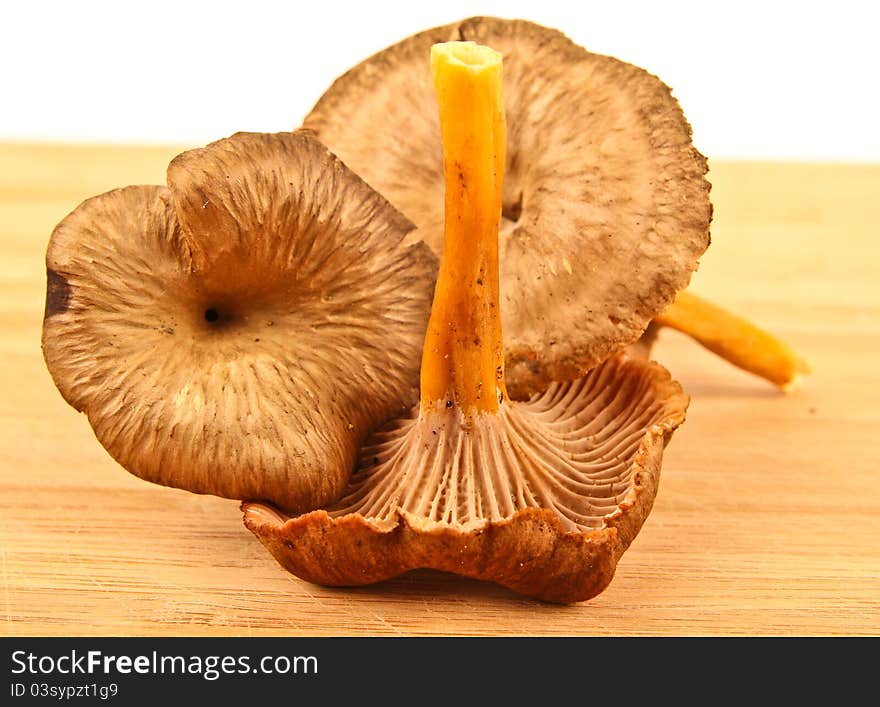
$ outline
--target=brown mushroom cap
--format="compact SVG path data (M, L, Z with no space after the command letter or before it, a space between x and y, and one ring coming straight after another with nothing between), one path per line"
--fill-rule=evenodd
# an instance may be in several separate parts
M518 592L550 601L567 603L589 599L603 590L613 577L617 561L635 537L651 509L658 486L663 449L674 429L683 422L689 399L661 366L621 353L577 381L555 384L526 403L511 403L495 414L465 418L459 410L442 407L395 422L372 437L361 453L360 465L341 500L331 507L291 519L264 504L244 503L244 523L287 570L309 581L329 585L365 585L418 568L433 568L502 584Z
M177 157L168 168L168 187L134 185L86 201L56 227L47 251L48 286L42 345L46 363L64 399L87 416L100 443L129 471L149 481L237 499L267 499L285 509L308 510L336 499L343 490L367 431L409 407L417 395L419 355L429 311L436 263L427 247L401 245L413 225L305 131L274 135L241 133Z
M554 381L573 379L638 338L651 319L671 303L677 291L685 287L709 241L710 206L706 159L692 146L690 127L667 86L643 69L587 51L557 31L524 21L477 17L415 35L371 57L339 78L318 102L304 121L339 157L419 226L413 236L427 241L438 254L442 247L444 182L438 117L428 63L429 49L436 41L473 40L503 53L508 139L500 249L502 326L506 342L507 385L512 397L524 398Z

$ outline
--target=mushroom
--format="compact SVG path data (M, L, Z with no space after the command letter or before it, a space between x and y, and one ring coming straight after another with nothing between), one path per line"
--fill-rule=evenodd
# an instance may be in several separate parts
M330 585L364 585L416 568L429 567L496 582L527 595L555 602L581 601L596 595L610 583L617 563L649 514L657 490L663 449L675 428L683 422L688 399L660 366L621 352L578 380L553 384L526 402L512 401L506 392L499 294L498 223L502 208L505 138L500 53L474 42L448 42L431 48L431 65L439 107L445 181L445 245L422 357L420 402L409 413L373 435L361 451L359 464L341 500L327 508L292 517L263 503L243 503L244 523L287 570L309 581Z
M526 21L478 17L421 32L376 54L337 79L303 120L339 157L419 226L412 236L424 240L439 254L442 249L443 218L440 132L426 59L430 45L449 40L472 40L492 46L504 56L506 113L509 123L500 244L501 294L508 390L513 398L524 399L554 381L574 379L639 337L651 319L665 310L688 281L708 243L711 212L706 160L692 145L690 127L669 88L649 72L616 59L588 52L557 31Z
M401 244L413 225L306 131L273 135L242 133L175 157L168 168L168 186L130 186L88 199L59 224L51 236L46 259L48 283L42 345L47 366L65 401L86 414L99 441L124 468L155 483L233 498L267 499L285 509L309 510L340 497L366 433L417 400L418 355L429 312L436 261L426 246Z

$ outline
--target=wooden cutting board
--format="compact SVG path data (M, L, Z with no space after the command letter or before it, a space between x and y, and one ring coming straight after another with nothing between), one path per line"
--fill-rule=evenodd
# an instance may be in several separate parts
M749 317L787 340L807 357L815 370L801 391L788 395L720 360L677 333L664 331L654 354L693 396L687 420L667 449L657 502L643 529L621 561L610 588L590 602L561 608L525 599L496 586L425 571L362 590L328 589L308 584L285 573L242 525L237 502L153 486L128 474L102 450L85 419L64 403L45 369L40 351L45 249L52 227L84 198L124 184L163 183L166 164L178 148L0 144L0 583L0 633L11 635L668 635L880 635L880 394L880 165L714 163L710 172L715 208L713 242L692 282L694 291Z

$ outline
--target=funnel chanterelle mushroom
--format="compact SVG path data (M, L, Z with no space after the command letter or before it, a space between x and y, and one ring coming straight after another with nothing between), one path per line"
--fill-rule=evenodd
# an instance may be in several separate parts
M243 504L245 523L286 569L308 580L328 585L357 585L375 582L415 568L429 567L496 582L522 593L555 602L581 601L601 592L611 580L617 562L644 522L655 497L664 445L684 417L688 399L660 366L620 353L577 381L554 384L526 403L512 402L506 394L499 308L498 237L505 140L500 54L482 45L454 42L436 45L431 53L443 137L445 176L445 244L421 365L421 400L408 417L397 420L373 436L361 452L360 463L342 499L329 508L291 518L262 503Z
M371 57L339 78L303 120L339 157L419 226L413 237L425 240L438 253L442 250L443 212L440 134L426 57L432 43L453 40L471 40L494 47L504 56L508 138L500 249L502 316L506 342L507 383L512 397L519 399L545 388L551 381L573 379L638 338L650 320L664 310L687 283L708 243L711 209L706 161L692 145L690 127L667 86L646 71L618 60L588 52L557 31L525 21L478 17L417 34Z
M43 356L65 400L86 414L100 443L130 472L154 482L234 498L267 499L286 509L309 510L339 498L366 432L410 406L417 396L418 354L430 304L436 261L426 247L401 245L412 224L326 150L309 132L272 135L242 133L176 157L168 169L168 188L139 186L116 190L84 202L55 228L47 253L48 288L43 335Z

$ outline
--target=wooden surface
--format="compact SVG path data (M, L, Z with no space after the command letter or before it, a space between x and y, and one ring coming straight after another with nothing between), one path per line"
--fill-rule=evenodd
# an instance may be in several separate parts
M309 585L285 573L242 525L237 503L151 485L126 473L98 445L86 420L63 402L45 369L40 351L45 245L54 225L84 198L127 183L163 183L165 166L177 149L0 145L0 603L0 633L11 635L410 635L415 634L544 635L880 635L880 392L880 167L723 163L711 164L715 213L712 244L693 283L695 291L750 317L785 338L809 359L815 371L798 394L788 395L712 356L675 332L664 332L655 353L692 395L688 419L668 446L655 508L603 595L583 604L559 608L518 597L499 587L423 571L371 588L344 591Z

